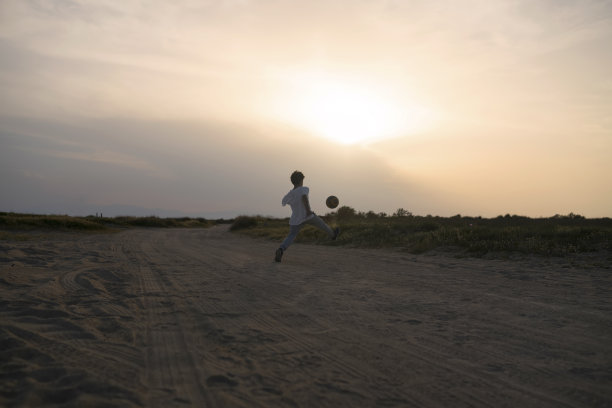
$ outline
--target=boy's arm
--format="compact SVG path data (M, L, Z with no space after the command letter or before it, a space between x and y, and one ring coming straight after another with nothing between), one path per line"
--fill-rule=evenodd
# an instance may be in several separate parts
M309 216L314 213L311 209L309 203L308 195L304 194L303 196L302 194L302 201L306 210L306 215Z

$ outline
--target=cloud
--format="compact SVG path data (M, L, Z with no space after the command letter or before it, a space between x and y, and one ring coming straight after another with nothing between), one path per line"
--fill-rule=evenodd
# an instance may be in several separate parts
M90 134L91 130L86 127L59 122L50 122L38 120L17 119L5 117L4 121L3 138L5 147L15 149L30 157L48 158L68 160L75 160L124 167L128 169L148 172L160 177L160 172L152 163L134 154L130 154L123 151L124 146L120 143L116 143L113 150L106 141L116 138L116 136L98 138Z
M400 207L410 207L419 202L418 194L426 190L415 183L408 182L376 155L357 147L349 149L322 141L318 143L290 128L255 128L222 123L175 121L152 121L117 119L80 121L72 124L58 122L9 118L4 120L0 134L4 148L0 157L8 170L0 180L3 197L2 208L28 207L33 200L38 202L38 209L51 202L56 209L62 202L74 209L77 202L82 210L115 204L165 209L194 214L259 214L283 216L288 214L280 205L280 198L290 189L289 174L297 168L305 173L312 192L313 206L317 212L325 212L324 199L331 194L337 194L344 204L363 211L371 210L391 212Z
M6 0L2 5L0 34L3 59L0 82L6 91L4 113L21 111L51 117L59 115L216 119L229 119L234 114L251 121L261 115L266 96L277 92L284 82L277 73L314 66L348 75L357 72L391 82L405 93L414 94L427 105L435 104L451 116L474 115L481 108L480 103L466 111L456 106L472 90L476 90L476 102L497 93L510 101L518 89L534 95L541 78L559 72L553 85L565 89L569 73L562 72L562 67L576 56L572 48L611 37L611 2L591 1L480 1L399 2L312 1L304 3L269 1L103 1L87 3L73 1L47 2ZM610 54L592 52L593 66L610 66ZM543 56L566 49L564 57L548 64ZM596 78L605 78L605 74L596 70Z
M153 166L145 160L136 157L123 154L118 152L108 151L78 152L69 152L58 150L41 150L36 153L46 156L63 159L76 160L100 163L115 166L125 167L129 169L144 170L150 171L154 170Z
M609 75L612 70L612 2L591 0L443 1L275 1L186 1L102 0L97 2L8 0L0 1L0 67L3 188L13 192L11 202L45 201L51 194L81 203L141 205L146 202L187 211L284 212L278 205L278 191L287 189L286 173L298 167L308 174L314 194L338 194L343 202L362 210L392 211L401 206L417 213L453 213L459 196L466 207L491 212L506 202L538 213L542 210L521 204L538 196L538 185L520 171L507 168L547 163L537 183L548 185L546 195L568 203L600 214L610 207L611 196L597 193L612 171L602 158L612 156L611 123L612 98ZM290 127L287 119L270 108L274 101L292 105L302 95L287 91L287 77L311 71L387 85L409 106L426 107L439 120L427 133L407 135L373 151L337 146ZM469 181L484 174L497 175L517 193L514 202L510 190ZM498 199L492 204L484 200L490 190ZM568 171L547 172L569 162ZM549 213L557 212L554 201L548 200ZM585 184L585 175L598 181ZM511 151L516 159L507 159L505 152ZM567 190L565 180L577 185ZM426 175L436 173L435 183Z

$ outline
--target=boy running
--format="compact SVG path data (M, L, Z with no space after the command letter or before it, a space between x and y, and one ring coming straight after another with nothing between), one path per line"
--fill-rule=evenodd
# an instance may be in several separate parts
M339 228L332 229L319 217L311 210L308 198L309 188L303 185L304 175L298 171L294 171L290 178L294 188L287 193L282 200L283 207L288 204L291 206L292 212L289 223L290 225L290 230L288 235L276 251L275 256L275 262L281 262L283 254L292 243L302 228L307 224L312 225L326 232L331 239L335 240L339 233Z

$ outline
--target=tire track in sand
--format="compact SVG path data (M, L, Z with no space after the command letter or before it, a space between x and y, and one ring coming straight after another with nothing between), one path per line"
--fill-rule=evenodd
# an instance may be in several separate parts
M137 231L127 235L122 247L124 255L131 266L131 272L138 276L140 282L141 300L144 311L144 327L145 369L143 381L148 389L147 406L154 407L189 406L215 407L216 403L207 390L202 379L203 366L199 365L194 346L188 334L189 326L182 321L181 317L187 308L181 296L170 296L176 291L168 280L164 280L158 271L158 266L149 257L158 251L159 240L152 241L146 232Z

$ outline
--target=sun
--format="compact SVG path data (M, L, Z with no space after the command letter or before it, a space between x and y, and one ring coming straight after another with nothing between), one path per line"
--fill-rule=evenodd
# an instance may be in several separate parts
M294 124L316 135L337 143L346 145L367 144L384 139L396 137L417 131L423 127L426 114L425 109L417 107L393 95L389 88L361 80L352 80L321 75L301 77L293 83L293 91L283 108L285 117Z

